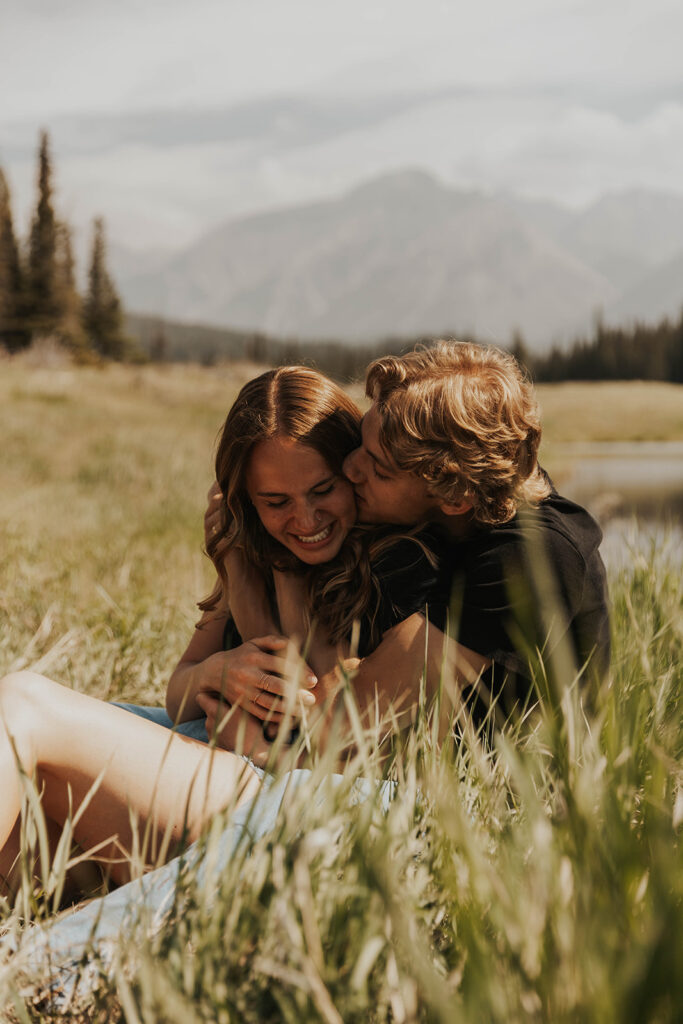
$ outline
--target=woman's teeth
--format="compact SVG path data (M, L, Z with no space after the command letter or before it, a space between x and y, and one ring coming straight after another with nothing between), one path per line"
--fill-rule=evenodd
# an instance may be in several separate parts
M298 541L303 544L312 544L317 543L327 538L330 534L332 530L332 524L330 524L317 534L305 536L296 535Z

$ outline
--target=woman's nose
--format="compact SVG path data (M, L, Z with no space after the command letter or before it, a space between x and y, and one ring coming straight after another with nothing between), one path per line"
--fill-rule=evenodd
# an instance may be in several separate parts
M357 483L361 481L362 475L360 464L360 455L363 448L357 448L346 456L343 465L343 471L345 476L353 483Z
M295 511L295 523L298 530L302 533L313 532L319 524L320 518L320 513L316 506L307 502L299 505Z

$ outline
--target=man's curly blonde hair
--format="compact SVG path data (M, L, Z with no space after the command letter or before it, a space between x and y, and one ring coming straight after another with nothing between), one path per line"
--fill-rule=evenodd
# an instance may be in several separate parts
M536 462L542 429L532 385L511 355L499 349L454 341L439 341L431 347L421 347L401 357L384 357L374 361L366 371L366 394L375 401L380 421L380 442L398 468L424 478L433 494L446 504L470 503L474 520L486 525L507 522L522 504L535 505L550 494L550 483Z

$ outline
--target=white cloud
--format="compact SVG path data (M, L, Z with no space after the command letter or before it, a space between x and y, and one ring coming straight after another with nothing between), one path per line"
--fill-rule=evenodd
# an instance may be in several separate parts
M446 83L501 86L528 83L653 84L679 79L683 10L675 0L593 0L479 0L478 4L456 0L285 0L64 0L60 3L4 0L0 36L0 95L12 97L6 117L43 116L90 110L124 110L226 102L279 91L412 89Z
M580 203L608 190L640 185L681 191L683 176L683 77L679 71L683 10L678 0L520 0L447 0L194 0L61 0L3 0L0 29L0 95L7 98L0 126L0 161L10 175L19 221L26 222L34 191L34 156L26 157L26 139L33 151L41 124L53 128L58 196L64 214L80 225L103 212L114 236L131 244L183 244L218 219L263 205L283 204L338 192L366 176L405 165L424 166L454 183L489 190L507 189ZM278 133L267 127L250 142L218 137L192 144L188 136L128 142L107 114L138 115L150 110L207 109L259 96L366 97L461 87L373 124L340 128L337 137L286 146ZM77 115L91 111L101 116L98 123L73 120L59 131L57 113ZM85 130L100 146L82 146ZM643 106L642 96L660 95ZM641 104L638 118L629 108Z

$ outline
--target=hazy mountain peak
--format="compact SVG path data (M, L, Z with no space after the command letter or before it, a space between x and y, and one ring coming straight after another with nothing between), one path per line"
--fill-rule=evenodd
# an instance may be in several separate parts
M435 176L424 170L416 167L395 170L361 183L347 192L347 196L354 197L400 195L407 193L413 195L417 193L433 194L453 191L439 181Z
M365 340L385 336L472 332L483 339L506 344L516 328L538 349L587 329L598 309L616 308L622 287L633 283L683 237L683 201L667 196L650 204L647 194L614 196L592 208L592 215L551 204L452 188L425 171L408 167L362 183L339 197L243 217L222 224L157 271L122 280L122 290L129 308L175 319L262 330L278 335ZM662 213L646 220L647 208Z

